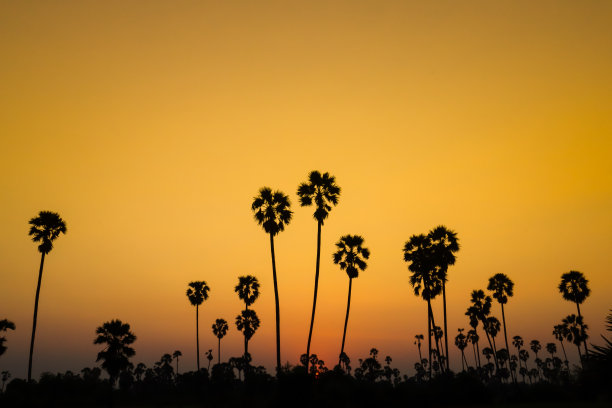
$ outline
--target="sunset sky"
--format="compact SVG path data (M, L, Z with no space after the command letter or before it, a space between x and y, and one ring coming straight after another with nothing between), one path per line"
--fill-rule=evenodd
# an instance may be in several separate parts
M262 185L289 194L295 219L275 240L281 307L282 360L295 364L305 351L312 301L316 247L316 226L312 207L300 208L295 191L311 170L330 171L343 191L323 229L318 308L311 350L333 367L339 354L349 278L331 261L335 243L343 234L361 234L371 252L368 269L354 281L346 350L354 365L374 347L410 376L417 354L413 335L426 332L426 303L413 294L401 249L408 238L442 224L456 231L461 245L447 285L452 366L460 368L459 352L452 343L458 327L469 327L465 313L472 289L485 289L490 275L505 272L515 283L515 295L505 308L509 334L550 343L552 326L577 309L558 294L560 274L577 269L588 277L592 293L582 308L593 342L599 343L612 302L612 1L303 1L146 1L1 1L0 16L0 317L14 321L18 329L7 334L8 351L0 359L0 369L25 378L40 255L28 236L28 220L42 210L58 211L69 227L45 261L34 360L34 375L93 366L100 347L93 345L96 327L116 317L130 324L137 337L134 361L152 365L162 354L182 350L181 371L195 369L195 311L185 295L188 281L206 280L212 291L200 311L201 350L217 349L210 325L221 316L231 325L222 345L222 359L242 354L242 338L233 321L243 307L233 289L239 275L257 275L263 293L253 306L263 323L249 345L255 362L274 372L274 298L268 237L255 222L249 206ZM436 319L441 322L441 298L434 301ZM576 347L567 347L572 362L577 364ZM502 318L497 302L493 313Z

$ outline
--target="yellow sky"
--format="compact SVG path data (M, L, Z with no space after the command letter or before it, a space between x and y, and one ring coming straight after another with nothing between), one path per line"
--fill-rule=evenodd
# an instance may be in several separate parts
M593 291L582 309L594 340L604 331L604 317L611 307L612 215L612 3L603 1L445 2L346 1L298 2L76 1L72 2L0 2L0 258L0 317L15 321L18 330L8 334L8 351L0 360L0 368L25 377L39 255L27 236L27 221L41 210L58 211L68 224L68 234L61 237L45 263L33 374L92 366L98 348L92 345L96 326L115 317L130 323L137 336L135 360L151 364L165 352L183 351L182 369L195 368L195 313L184 293L189 280L206 280L213 290L201 313L201 349L215 348L210 326L219 316L232 323L221 348L225 358L241 354L242 341L232 322L242 307L233 289L239 275L255 274L262 283L262 296L253 306L263 320L249 347L257 363L273 368L274 304L268 239L252 218L250 202L264 184L291 195L295 219L276 240L281 307L283 361L296 363L306 344L314 278L316 227L311 208L298 208L295 190L313 168L333 173L342 189L341 199L323 228L320 292L312 348L332 366L339 351L349 278L330 261L334 243L342 234L362 234L372 253L368 270L354 282L346 350L355 361L375 346L405 372L415 362L414 334L425 332L426 304L412 294L401 250L407 238L442 223L457 232L462 246L448 282L449 332L468 325L464 314L471 289L486 288L487 278L500 271L514 279L515 293L506 310L509 334L549 342L553 325L575 310L555 289L561 274L573 269L585 272ZM459 362L455 347L450 357Z

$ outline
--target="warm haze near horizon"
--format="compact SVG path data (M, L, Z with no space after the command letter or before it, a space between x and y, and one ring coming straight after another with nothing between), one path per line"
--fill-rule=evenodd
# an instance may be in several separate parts
M189 280L207 280L212 292L200 311L201 352L217 347L210 326L219 316L228 320L231 329L222 343L223 358L242 354L242 338L233 321L243 307L233 289L239 275L256 274L262 285L260 299L253 305L263 323L249 344L255 362L274 372L274 300L268 238L254 220L249 205L260 187L269 186L290 195L295 219L275 240L281 307L282 359L295 365L306 347L314 278L316 231L312 208L299 208L295 190L311 170L330 171L343 191L323 229L320 286L312 349L332 367L339 352L349 278L332 263L333 244L344 234L361 234L372 253L367 270L354 282L346 350L354 362L375 346L405 373L417 359L414 335L426 332L426 304L412 293L401 249L408 238L442 223L457 232L461 247L448 279L449 331L452 340L458 327L469 327L465 313L472 289L485 289L489 277L501 271L515 281L515 295L505 308L509 335L552 342L551 327L576 309L557 292L561 273L578 269L589 279L592 293L581 309L596 344L612 300L612 24L612 3L603 1L567 2L338 2L73 2L2 2L0 6L0 225L0 317L15 321L18 330L8 333L8 351L0 360L0 369L25 378L39 255L28 235L28 220L42 210L58 211L69 227L45 261L33 372L75 370L94 365L99 346L93 345L95 327L115 317L129 323L137 337L135 361L152 365L162 354L182 350L181 370L195 369L195 311L184 294ZM450 341L453 366L460 366L459 353ZM435 300L436 321L441 322L441 300ZM572 363L577 363L575 347L567 347Z

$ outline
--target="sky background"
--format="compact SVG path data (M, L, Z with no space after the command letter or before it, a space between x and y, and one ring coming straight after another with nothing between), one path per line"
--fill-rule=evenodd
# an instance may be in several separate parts
M15 321L18 330L7 334L8 351L0 360L0 369L25 378L40 253L28 237L28 220L42 210L58 211L69 227L45 261L34 361L34 375L93 366L100 347L93 345L96 327L115 317L129 323L137 337L135 361L152 365L162 354L182 350L181 370L195 369L195 311L185 295L188 281L207 280L212 292L200 311L201 350L217 349L210 325L221 316L230 322L230 330L222 342L222 359L242 354L242 338L233 321L243 307L233 289L239 275L254 274L262 283L260 299L253 305L263 323L248 346L256 363L272 369L275 361L273 285L268 237L253 219L250 205L260 186L280 189L291 197L295 219L275 240L281 307L282 360L295 364L305 350L312 302L317 228L312 209L298 207L296 188L314 168L335 175L343 194L323 227L320 286L312 349L332 367L339 353L349 279L331 260L335 242L343 234L361 234L372 253L367 270L354 282L346 348L355 365L373 346L410 376L417 354L413 336L426 332L426 303L413 295L401 250L407 238L443 224L457 232L461 246L447 284L452 365L459 368L459 354L452 341L459 327L469 326L465 313L472 289L485 289L490 275L505 272L515 283L515 295L505 308L509 335L552 342L552 326L577 309L556 290L562 273L577 269L589 278L592 294L581 307L593 341L600 339L612 297L612 8L609 1L418 2L396 1L224 2L182 1L0 2L0 317ZM436 317L441 323L441 300L434 301ZM567 347L572 363L577 363L575 347Z

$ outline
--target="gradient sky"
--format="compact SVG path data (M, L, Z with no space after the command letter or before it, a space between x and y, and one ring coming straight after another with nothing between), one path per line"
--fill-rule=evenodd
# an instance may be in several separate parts
M27 221L41 210L59 211L69 227L45 262L33 373L74 370L96 364L95 327L115 317L130 323L137 337L135 362L150 364L178 348L184 354L180 369L195 369L195 311L184 294L190 280L207 280L212 292L200 312L202 350L217 346L209 326L220 316L232 323L222 346L223 358L240 355L243 341L233 322L242 307L233 289L239 275L254 274L262 281L262 295L254 305L263 323L249 345L256 364L274 365L274 303L268 238L252 218L251 199L264 184L291 195L294 221L276 238L282 325L282 360L296 364L306 345L314 279L316 227L311 208L298 208L295 191L311 169L332 172L343 191L340 200L323 229L319 299L312 350L332 366L339 352L349 278L330 261L334 243L342 234L362 234L372 253L368 268L354 283L346 350L355 363L373 346L394 358L393 365L410 374L416 357L413 335L426 332L426 304L412 293L401 249L409 237L443 224L457 231L461 246L447 285L450 335L469 323L464 315L472 289L485 289L489 276L502 271L515 281L515 294L506 308L509 335L552 342L551 327L576 309L556 292L561 273L577 269L588 277L593 292L582 308L594 342L599 338L612 299L612 5L610 1L416 2L396 1L222 2L184 1L0 2L0 317L15 321L0 368L25 377L39 254L27 235ZM460 364L457 349L452 345L453 365ZM433 306L441 320L441 300ZM576 363L575 347L567 348Z

